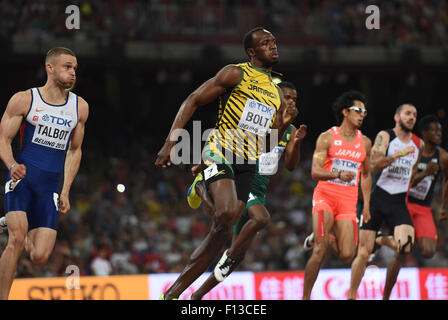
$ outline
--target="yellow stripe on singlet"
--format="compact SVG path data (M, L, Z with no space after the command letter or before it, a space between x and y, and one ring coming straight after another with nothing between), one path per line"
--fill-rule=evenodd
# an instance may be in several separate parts
M257 101L273 108L276 111L271 120L270 127L272 127L281 104L279 89L273 81L271 75L255 68L251 63L241 63L237 65L243 70L243 75L240 83L233 89L229 95L221 97L218 113L218 120L215 126L215 130L209 137L210 148L216 152L221 149L225 149L231 151L235 156L243 158L246 160L256 160L262 152L262 147L263 139L254 133L245 130L238 127L242 115L248 98Z

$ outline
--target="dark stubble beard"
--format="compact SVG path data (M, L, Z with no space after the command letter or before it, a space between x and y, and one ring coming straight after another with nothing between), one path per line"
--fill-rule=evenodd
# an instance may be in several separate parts
M410 130L400 118L399 124L402 130L406 132L407 133L411 132L412 130L411 128Z

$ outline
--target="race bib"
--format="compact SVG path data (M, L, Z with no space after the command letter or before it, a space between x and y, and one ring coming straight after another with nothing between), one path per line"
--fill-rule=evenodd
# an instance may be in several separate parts
M329 182L339 184L347 186L355 186L358 178L358 173L360 164L361 163L352 161L340 159L333 159L332 163L332 167L331 171L346 171L353 172L355 175L354 179L348 182L342 180L338 178L330 180L327 181Z
M256 134L260 136L265 136L268 131L270 127L271 121L275 113L275 108L272 107L252 99L247 99L242 115L238 124L238 127L246 131Z
M12 179L8 181L5 185L5 194L14 190L21 180L21 179L16 181L15 183Z
M214 163L208 167L204 170L204 180L207 180L214 176L218 174L218 169L216 163Z
M277 172L278 168L278 163L285 148L286 147L277 146L270 152L261 154L259 158L258 171L259 175L273 175Z
M56 116L48 113L41 116L37 117L37 123L35 124L35 128L33 136L31 141L36 144L60 150L65 150L67 146L69 140L70 134L74 126L74 122L72 117L68 117Z
M412 172L412 171L411 167L396 165L395 166L395 161L394 163L385 169L384 168L387 178L388 178L394 181L400 181L404 184L407 184L411 176Z
M263 153L259 158L259 174L264 175L273 175L277 172L278 168L278 160L279 160L277 155L272 153Z
M434 178L434 176L427 176L419 182L416 186L411 188L409 192L410 196L420 200L424 200L428 194L429 191L431 187L432 182Z

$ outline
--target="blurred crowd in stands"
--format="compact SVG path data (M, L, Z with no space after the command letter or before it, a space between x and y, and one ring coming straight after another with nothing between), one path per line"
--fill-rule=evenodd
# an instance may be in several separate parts
M347 0L334 1L326 0L156 0L149 1L131 0L104 1L100 0L78 1L32 0L0 0L0 40L7 41L17 37L24 37L40 41L51 38L64 37L74 37L81 41L92 40L104 45L118 45L131 41L159 42L164 41L201 41L207 39L216 43L225 42L241 42L241 35L254 26L264 26L276 34L279 39L296 44L343 45L362 45L407 46L411 45L443 46L447 44L448 20L448 5L446 0L377 0L369 1ZM66 7L73 4L78 5L80 12L80 29L75 33L65 27ZM370 32L366 27L365 22L370 13L366 13L367 5L377 5L380 10L380 32Z

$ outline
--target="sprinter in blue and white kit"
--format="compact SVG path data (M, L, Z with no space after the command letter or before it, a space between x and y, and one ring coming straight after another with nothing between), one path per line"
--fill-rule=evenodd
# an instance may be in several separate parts
M69 191L79 168L82 153L81 146L84 135L84 127L88 117L88 105L86 101L68 90L74 86L76 78L77 59L70 49L59 47L50 50L47 54L45 62L47 77L47 82L43 87L31 89L14 94L8 104L0 124L0 156L9 171L5 189L5 216L0 219L0 223L7 226L9 235L7 246L0 257L0 300L8 298L18 260L24 248L29 253L31 261L36 264L45 264L54 248L56 238L59 213L65 214L70 208ZM20 130L20 152L15 159L11 147L12 141Z

